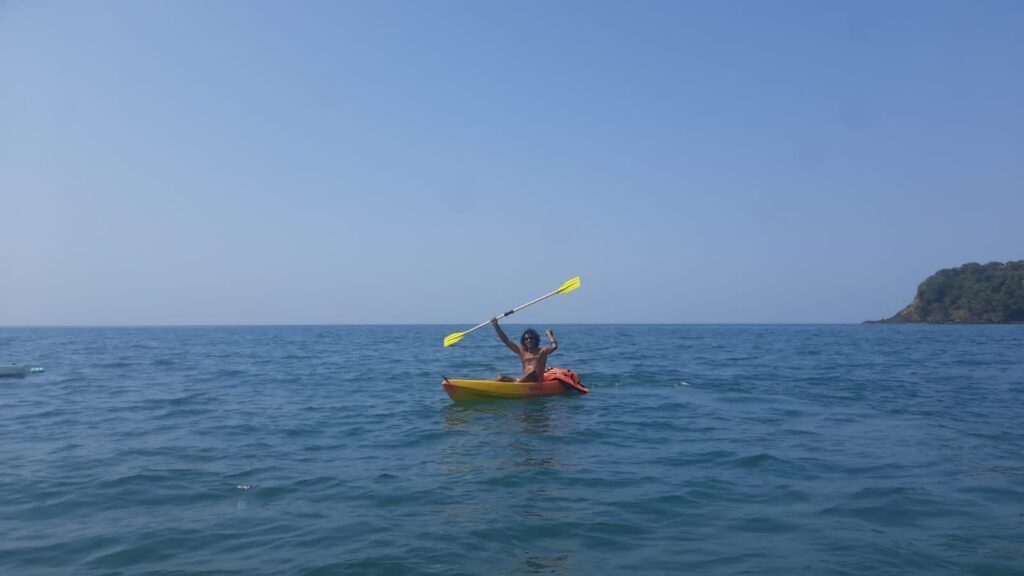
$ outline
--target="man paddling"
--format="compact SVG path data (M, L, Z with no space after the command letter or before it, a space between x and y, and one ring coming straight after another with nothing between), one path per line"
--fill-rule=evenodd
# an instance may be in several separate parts
M539 334L531 328L524 331L520 339L521 347L512 342L500 327L497 316L490 321L499 337L506 346L516 353L522 363L523 374L518 380L508 375L498 375L495 380L506 382L542 382L546 368L546 363L548 355L557 349L558 345L551 330L546 330L545 334L551 343L543 348L539 348L540 340Z

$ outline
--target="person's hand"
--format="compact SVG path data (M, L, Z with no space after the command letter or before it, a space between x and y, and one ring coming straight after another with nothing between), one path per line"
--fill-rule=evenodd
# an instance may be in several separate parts
M546 335L549 339L553 339L554 337L553 332L551 329L547 329L545 333Z
M492 318L490 321L491 324L495 326L499 325L498 324L498 318L496 317L492 317Z

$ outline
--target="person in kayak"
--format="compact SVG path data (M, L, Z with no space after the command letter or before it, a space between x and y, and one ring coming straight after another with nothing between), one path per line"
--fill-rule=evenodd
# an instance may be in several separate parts
M497 318L492 318L491 323L494 327L499 337L506 346L516 353L522 363L523 373L519 379L506 375L498 375L495 380L506 382L537 382L542 381L546 368L547 357L559 347L551 330L546 330L545 334L550 342L547 346L539 348L540 338L538 333L531 328L524 331L520 339L521 346L518 346L509 339L500 326Z

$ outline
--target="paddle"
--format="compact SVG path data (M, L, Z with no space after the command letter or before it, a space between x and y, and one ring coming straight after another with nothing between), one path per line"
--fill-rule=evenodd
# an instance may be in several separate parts
M504 318L518 311L552 296L558 294L564 294L572 291L578 288L581 284L580 277L574 277L566 282L556 290L502 314L496 317L498 319ZM458 332L448 335L444 340L444 347L450 346L459 342L462 338L476 330L489 324L490 319L464 332Z

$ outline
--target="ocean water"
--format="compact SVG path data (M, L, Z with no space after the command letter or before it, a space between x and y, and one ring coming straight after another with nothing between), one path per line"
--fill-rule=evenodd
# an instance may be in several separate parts
M532 400L453 404L441 389L440 377L484 377L517 370L517 360L487 328L444 350L441 339L464 326L355 326L0 329L0 360L44 367L47 372L20 380L0 379L0 574L29 575L630 574L1024 574L1024 326L766 326L554 325L561 347L549 363L575 369L593 393Z

